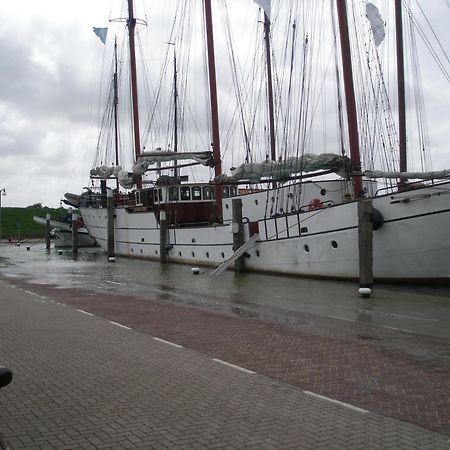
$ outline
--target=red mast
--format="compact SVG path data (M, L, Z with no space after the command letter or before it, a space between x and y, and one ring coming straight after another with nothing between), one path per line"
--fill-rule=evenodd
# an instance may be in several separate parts
M127 23L129 31L130 62L132 98L133 118L134 139L135 149L135 157L138 158L141 153L139 119L137 85L136 57L135 54L135 33L136 21L133 10L133 0L128 0L128 19ZM138 189L142 188L142 184L141 177L135 182Z
M399 117L399 145L400 149L399 162L399 168L400 172L407 172L407 158L406 135L406 125L405 102L405 82L404 67L403 44L403 31L401 0L395 0L396 37L397 76ZM404 178L400 178L399 185L404 185L406 180Z
M355 173L361 173L361 165L359 143L358 126L352 68L352 64L348 25L346 5L346 0L336 0L340 34L342 61L343 66L344 86L346 101L347 118L352 172L352 180L355 199L363 197L362 179L361 175L355 175Z
M211 112L213 143L212 142L215 168L215 176L219 176L222 172L221 165L220 138L219 132L218 109L216 80L214 42L213 39L213 31L211 5L211 0L204 0L205 21L206 29L206 34L208 61L209 84L210 92ZM215 185L216 212L218 219L222 218L222 203L223 193L222 186L218 184Z

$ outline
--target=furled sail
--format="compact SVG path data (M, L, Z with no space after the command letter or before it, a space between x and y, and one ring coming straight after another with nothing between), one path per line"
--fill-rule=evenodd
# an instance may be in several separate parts
M160 162L187 160L192 160L199 164L211 167L214 166L213 156L211 151L197 152L178 152L157 150L141 153L136 163L133 168L133 175L141 175L146 172L146 171L150 165Z
M269 161L257 163L244 164L232 171L232 176L223 175L216 177L215 181L221 183L246 180L255 182L259 182L263 178L269 178L273 180L284 180L297 173L308 172L312 172L322 170L330 170L342 176L346 176L350 171L350 161L347 157L335 154L327 153L318 155L312 154L305 154L300 157L291 157L279 162Z
M394 178L415 179L429 180L432 179L444 179L450 177L450 169L440 171L420 172L397 172L375 171L367 171L363 172L363 176L370 178L389 178L396 179Z

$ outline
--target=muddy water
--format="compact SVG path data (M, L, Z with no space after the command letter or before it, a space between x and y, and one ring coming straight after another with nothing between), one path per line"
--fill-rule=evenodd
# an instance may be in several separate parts
M335 323L344 323L347 328L365 324L386 329L404 330L408 332L450 339L450 288L445 287L375 286L373 298L361 299L356 284L345 282L322 281L255 274L238 274L227 272L218 277L210 276L210 269L202 268L197 276L193 274L189 265L162 264L155 262L117 258L116 262L110 263L101 249L80 249L79 257L74 260L69 249L60 253L54 249L47 253L44 244L23 243L20 247L3 243L0 246L0 276L23 278L35 283L51 284L59 288L81 288L103 293L116 293L194 305L239 315L253 316L276 322L288 323L299 326L311 326L322 327L325 319Z

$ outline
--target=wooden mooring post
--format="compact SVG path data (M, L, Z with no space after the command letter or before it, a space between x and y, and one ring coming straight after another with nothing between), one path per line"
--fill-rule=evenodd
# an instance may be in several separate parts
M48 253L50 250L50 228L50 214L46 214L46 249Z
M372 212L373 208L372 204L372 200L362 200L358 202L358 230L359 252L359 282L360 286L359 293L364 297L370 297L372 293L373 281L373 235Z
M114 216L114 210L113 193L110 189L107 192L107 253L108 261L113 262L115 259L115 239Z
M167 262L167 235L168 225L167 221L166 212L165 210L160 210L160 224L159 222L160 228L160 263L164 263L163 264Z
M78 255L78 216L75 212L72 215L72 254L75 259Z
M233 242L233 251L236 252L244 243L243 223L242 210L242 199L232 199L232 208L233 216L232 220ZM235 261L234 266L236 272L240 272L244 270L245 260L245 253Z

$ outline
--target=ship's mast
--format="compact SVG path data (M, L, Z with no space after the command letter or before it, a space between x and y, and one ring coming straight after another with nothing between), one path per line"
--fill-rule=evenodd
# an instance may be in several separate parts
M115 38L114 43L114 73L113 78L114 100L114 124L115 146L115 160L116 168L119 164L119 149L118 126L118 73L117 50L117 41ZM116 178L116 186L118 189L119 185L118 180Z
M177 153L178 151L178 96L177 65L176 52L174 47L174 106L174 152ZM175 179L178 179L178 172L177 161L175 158L174 165L174 175Z
M353 189L355 198L359 198L363 197L363 193L361 171L361 164L359 144L358 127L352 67L352 62L349 35L348 22L347 15L346 0L336 0L340 35L342 61L343 67L344 88L346 100L347 119L351 160L352 176Z
M264 21L265 41L266 53L267 75L268 102L269 114L269 130L270 138L271 160L276 161L275 125L274 114L273 84L272 75L271 53L270 38L270 31L271 23L269 18L266 12L264 12Z
M211 5L211 0L204 0L205 23L206 29L206 37L208 61L209 84L211 108L212 134L213 142L212 141L214 162L215 174L216 177L222 174L221 163L220 140L219 130L218 111L215 59L212 18ZM216 215L220 220L222 217L222 204L223 192L221 184L215 184Z
M133 5L133 0L128 0L128 18L127 22L129 33L130 62L131 78L132 99L133 121L135 152L135 158L137 159L141 153L139 121L138 101L137 84L136 58L135 51L135 34L136 20L134 16ZM140 176L136 182L136 184L138 189L142 188L142 181Z
M405 84L404 63L403 40L403 28L402 13L401 0L395 0L396 39L397 74L398 103L399 111L399 147L400 151L399 158L399 168L400 172L407 172L407 159L406 136L406 125L405 102ZM404 185L406 179L402 178L398 181L400 186Z

